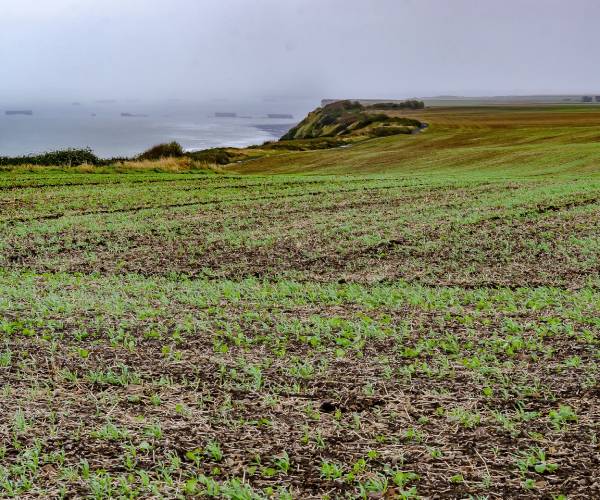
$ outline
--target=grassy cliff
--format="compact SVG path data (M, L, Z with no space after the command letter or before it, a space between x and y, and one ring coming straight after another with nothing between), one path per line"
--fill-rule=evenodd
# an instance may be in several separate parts
M364 138L377 137L400 134L410 134L424 126L419 120L389 115L381 112L375 112L355 101L338 101L312 111L304 120L285 134L281 139L286 140L308 139L323 137L343 137Z

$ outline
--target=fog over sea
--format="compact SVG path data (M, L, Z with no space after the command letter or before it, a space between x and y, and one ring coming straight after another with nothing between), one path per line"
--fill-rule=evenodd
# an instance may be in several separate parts
M234 146L241 147L277 139L319 104L319 100L303 98L274 98L254 101L237 102L227 99L200 101L167 100L163 101L111 100L78 101L63 103L8 102L0 101L0 156L16 156L72 147L90 147L99 157L135 156L157 143L177 141L187 150L196 150L222 146ZM8 115L5 111L32 110L32 115ZM268 118L267 114L291 114L294 118ZM215 113L235 113L237 117L216 117Z

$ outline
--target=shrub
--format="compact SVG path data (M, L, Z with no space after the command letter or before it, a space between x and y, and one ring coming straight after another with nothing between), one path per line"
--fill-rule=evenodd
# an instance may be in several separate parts
M157 160L163 158L176 157L180 157L184 155L184 152L181 146L178 142L172 141L174 142L159 144L154 146L149 149L138 156L138 159L143 160Z
M381 127L377 127L371 130L371 135L375 137L382 137L400 134L411 134L413 130L409 127L401 126L383 126Z
M76 166L84 164L93 165L98 165L105 162L99 159L90 148L86 148L76 149L70 148L68 149L47 152L35 155L27 155L15 157L0 157L0 166L7 166L30 165L53 166Z
M402 117L393 117L388 121L391 123L399 125L410 126L420 128L421 128L425 125L420 121L415 119Z
M424 109L425 105L423 101L415 100L407 100L398 103L394 102L388 102L378 103L368 106L372 109L383 110L406 109Z
M214 148L210 149L187 153L187 155L194 160L209 163L220 165L225 165L234 161L235 155L223 148Z
M331 103L327 105L322 108L324 112L332 114L340 114L346 111L359 111L365 109L358 101L342 100Z
M318 137L318 138L283 140L270 144L262 149L275 150L300 151L306 151L320 149L326 149L333 148L348 144L348 141L337 137Z

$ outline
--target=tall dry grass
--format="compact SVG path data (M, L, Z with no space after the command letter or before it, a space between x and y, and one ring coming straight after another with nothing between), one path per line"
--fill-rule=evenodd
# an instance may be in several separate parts
M216 164L192 159L188 157L181 157L179 158L163 158L156 160L138 160L122 161L106 166L98 166L85 163L68 167L54 166L48 166L28 164L15 166L4 166L0 167L0 172L15 173L59 172L92 173L123 173L146 172L179 173L196 172L204 172L208 174L217 173L225 173L224 169Z
M138 171L150 171L170 173L179 173L195 171L209 171L219 173L223 170L214 163L203 162L192 159L188 157L168 157L155 160L136 160L120 162L114 166L115 170L119 172Z

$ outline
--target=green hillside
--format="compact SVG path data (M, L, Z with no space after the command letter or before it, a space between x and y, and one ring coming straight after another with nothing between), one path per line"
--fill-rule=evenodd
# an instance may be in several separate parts
M279 156L272 156L230 166L231 170L242 173L405 173L436 173L485 172L487 176L495 172L510 175L529 175L547 172L597 172L600 164L600 108L581 106L504 106L435 108L387 112L393 116L413 118L430 125L420 133L371 139L343 148L335 148L322 151L294 152ZM308 124L315 122L309 114Z

